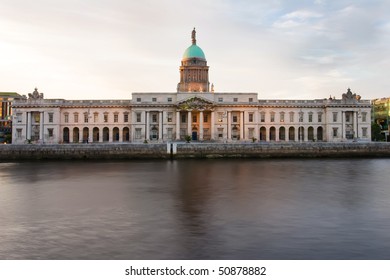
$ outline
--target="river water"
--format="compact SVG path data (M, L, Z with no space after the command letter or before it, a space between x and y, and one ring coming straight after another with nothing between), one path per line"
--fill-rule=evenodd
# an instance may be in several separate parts
M241 160L122 161L83 161L0 163L0 259L351 259L390 259L390 159L337 159Z

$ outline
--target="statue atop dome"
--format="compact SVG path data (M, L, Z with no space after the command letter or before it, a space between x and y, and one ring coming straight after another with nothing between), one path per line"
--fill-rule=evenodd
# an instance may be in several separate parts
M192 44L195 45L196 45L196 31L194 26L194 30L193 28L191 39L192 37Z

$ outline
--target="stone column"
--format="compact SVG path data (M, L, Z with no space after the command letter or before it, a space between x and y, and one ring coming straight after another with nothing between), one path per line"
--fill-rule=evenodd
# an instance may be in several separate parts
M211 128L210 126L211 132L211 140L214 140L215 138L215 130L214 132L215 128L215 112L213 111L211 111Z
M271 132L270 127L266 126L266 142L269 142L270 140L270 130Z
M73 143L73 128L71 127L69 127L69 143Z
M308 128L304 128L303 126L304 136L304 141L307 142L308 140ZM313 133L314 135L314 130Z
M145 119L146 127L145 136L147 141L151 140L150 139L150 127L149 123L150 123L149 117L150 117L149 111L147 111L146 110L145 115L146 121Z
M342 132L342 140L345 140L346 139L346 135L345 122L345 111L342 111L342 124L341 128Z
M160 111L159 114L159 133L158 131L159 135L159 141L162 141L163 139L163 131L162 127L163 119L163 111Z
M294 127L295 135L294 135L295 137L295 141L298 142L299 140L299 136L300 138L299 133L299 125L298 127Z
M244 111L241 111L240 114L240 140L245 140L246 137L244 137Z
M176 140L180 140L180 111L177 111L176 114Z
M199 140L202 141L203 139L203 120L204 122L203 115L203 111L200 111L199 114L199 119L200 117L199 124Z
M40 112L40 126L39 139L40 143L43 143L44 141L44 112Z
M357 124L358 119L357 116L357 112L355 111L353 111L353 124L354 138L357 138L358 134L359 134L357 130L358 129Z
M228 141L231 140L231 111L228 111L227 114L227 139Z
M32 119L31 112L27 112L27 136L26 134L27 140L31 140L31 133Z
M275 126L275 141L279 142L277 141L281 140L279 138L279 130L281 129Z
M256 111L254 113L254 120L255 124L254 137L258 139L259 140L260 140L259 127L259 113L260 112Z
M191 126L192 122L192 118L191 120L192 116L191 111L188 111L187 129L187 135L192 136L192 128Z

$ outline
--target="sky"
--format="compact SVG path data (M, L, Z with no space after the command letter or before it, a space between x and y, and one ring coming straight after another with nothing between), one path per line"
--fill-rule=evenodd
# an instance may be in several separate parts
M191 45L191 31L195 26L197 33L197 44L204 51L209 67L209 78L216 92L257 92L259 99L318 99L334 96L338 98L349 88L364 99L390 97L390 1L384 0L351 1L341 0L286 1L228 0L141 0L0 0L0 92L16 92L27 95L36 88L45 94L45 98L82 99L131 99L131 92L175 92L179 78L179 65L185 49Z

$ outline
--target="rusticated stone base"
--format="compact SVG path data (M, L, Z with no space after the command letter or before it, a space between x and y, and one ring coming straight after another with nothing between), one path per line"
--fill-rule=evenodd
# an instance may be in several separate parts
M374 142L360 143L362 142L336 143L321 143L317 142L309 143L293 143L232 143L228 144L212 143L171 143L163 144L85 144L41 145L32 144L20 145L0 145L0 161L5 162L5 161L59 159L69 160L78 159L103 159L107 160L124 159L172 159L195 158L308 158L341 157L345 158L350 157L390 157L390 143Z

